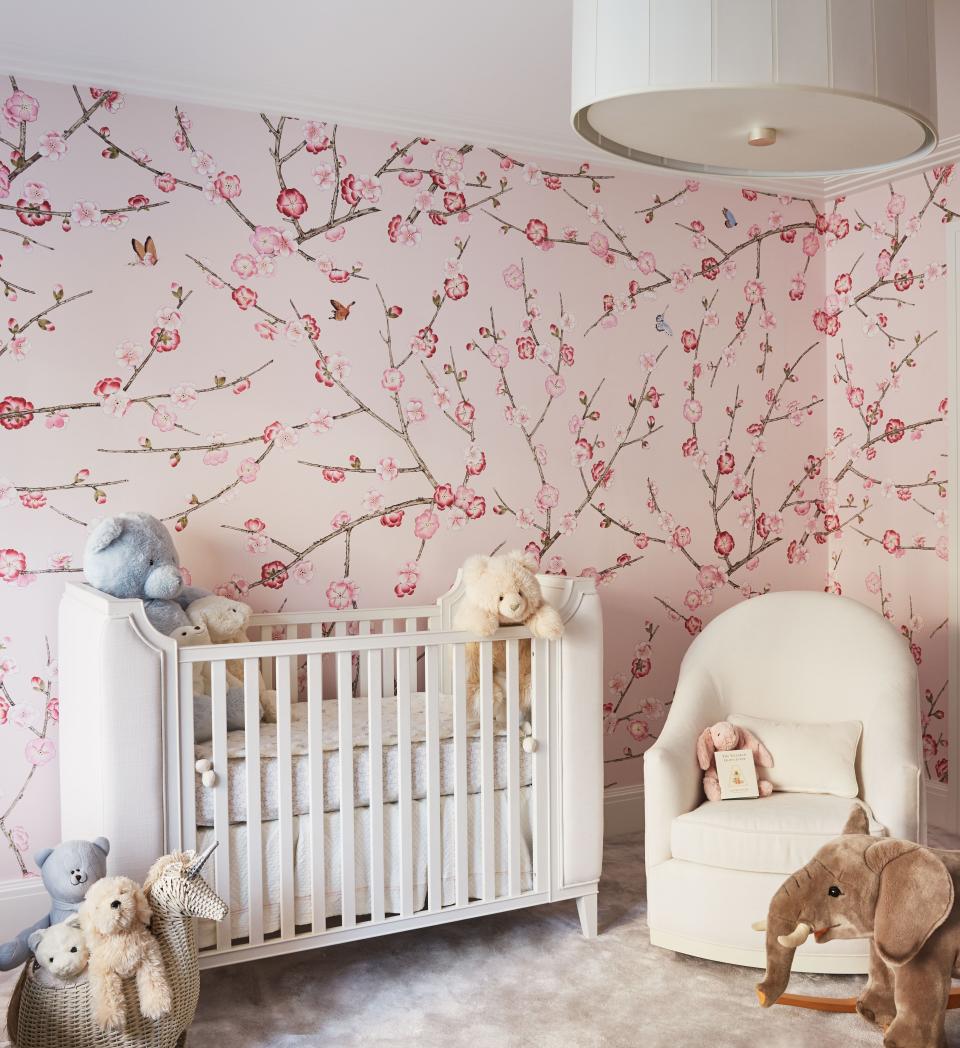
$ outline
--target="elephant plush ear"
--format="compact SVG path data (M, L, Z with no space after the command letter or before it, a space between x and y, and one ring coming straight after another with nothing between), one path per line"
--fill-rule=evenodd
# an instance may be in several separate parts
M89 536L87 547L89 552L99 552L105 549L115 541L121 535L123 528L123 520L118 517L111 517L99 522Z
M862 805L857 804L852 807L842 831L842 835L867 835L869 832L869 824L866 812Z
M944 863L930 850L910 842L896 839L886 839L869 846L864 854L865 863L880 879L874 922L874 943L882 959L890 965L901 965L911 961L930 936L948 917L953 907L954 891L951 877Z

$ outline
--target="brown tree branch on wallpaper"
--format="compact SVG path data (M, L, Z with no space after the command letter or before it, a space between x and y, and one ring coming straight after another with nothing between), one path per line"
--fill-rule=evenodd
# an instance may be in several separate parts
M54 303L22 323L14 322L8 329L12 336L0 348L0 357L6 354L14 344L15 340L23 337L24 333L34 326L38 326L42 330L47 330L50 326L48 319L49 315L64 306L93 293L92 288L64 298L62 291L54 296ZM11 417L19 417L9 413L0 414L0 420L7 416Z
M22 854L29 851L29 840L19 840L16 832L18 828L10 826L10 819L23 799L38 769L48 763L56 753L55 745L48 735L51 724L59 719L59 704L52 694L53 683L52 679L37 676L32 679L32 686L43 698L43 710L39 727L25 719L24 726L34 736L26 745L28 769L20 784L0 815L0 832L6 841L23 877L30 875ZM8 711L17 709L18 705L27 705L14 699L5 682L0 679L0 705L3 709L3 720L6 721ZM54 665L48 638L44 638L46 658L46 672L52 675Z

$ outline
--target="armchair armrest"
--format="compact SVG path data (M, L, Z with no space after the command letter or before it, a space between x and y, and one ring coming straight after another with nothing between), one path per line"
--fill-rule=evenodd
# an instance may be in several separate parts
M671 822L674 818L695 808L702 799L702 772L696 760L696 741L702 730L721 716L716 690L710 677L698 667L682 668L670 711L658 741L644 754L645 858L647 870L671 858L670 839Z
M887 828L890 836L915 841L926 844L925 787L923 771L917 763L903 763L889 765L881 776L864 777L863 798L869 805L876 819Z

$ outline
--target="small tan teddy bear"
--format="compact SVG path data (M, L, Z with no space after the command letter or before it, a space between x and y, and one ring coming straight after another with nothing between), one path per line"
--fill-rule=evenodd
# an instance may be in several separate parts
M504 555L471 557L464 565L462 574L465 591L455 617L456 628L484 636L492 635L500 626L525 625L536 638L557 639L563 634L563 623L557 611L545 601L535 573L535 564L520 550ZM493 644L493 683L494 718L501 721L506 719L505 687L506 647L502 641ZM466 648L466 685L469 717L479 718L479 679L480 645L473 643ZM521 641L519 647L519 685L521 714L528 715L530 710L531 646L529 641Z
M210 641L215 644L249 643L246 631L252 612L251 607L245 603L214 594L210 594L191 602L187 609L187 616L193 624L205 627L209 633ZM259 678L259 691L264 721L276 722L276 692L267 688L261 672ZM228 688L236 684L243 687L244 670L243 659L232 659L227 662Z
M90 888L79 910L80 923L90 952L89 975L95 1022L104 1032L122 1030L126 1025L123 979L135 975L141 1014L148 1019L159 1019L172 1009L172 996L159 944L148 928L153 915L145 894L138 884L127 877L102 878Z

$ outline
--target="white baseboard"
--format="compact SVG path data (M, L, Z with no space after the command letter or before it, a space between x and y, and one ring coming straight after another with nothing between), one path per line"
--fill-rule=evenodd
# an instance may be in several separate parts
M24 928L32 924L50 909L50 899L39 877L29 878L0 881L0 942L6 942L13 938Z
M604 802L604 837L611 838L641 831L644 823L643 785L611 787L605 791Z

